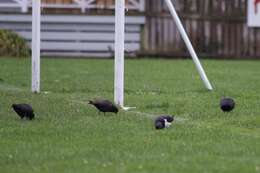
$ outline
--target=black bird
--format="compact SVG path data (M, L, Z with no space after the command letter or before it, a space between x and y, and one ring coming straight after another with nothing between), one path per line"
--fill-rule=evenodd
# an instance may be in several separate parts
M30 120L34 119L34 116L35 118L34 112L31 106L27 104L12 104L12 107L13 109L20 117L22 120L25 116L25 118Z
M231 98L222 98L220 101L220 109L221 107L222 111L227 112L229 112L233 110L235 106L235 101Z
M89 104L90 104L95 106L99 111L104 113L104 115L107 111L108 112L118 113L118 109L111 101L107 100L95 100L91 101L90 99Z
M155 121L155 128L158 129L164 129L165 127L165 121L163 121L165 120L161 121L157 120L159 121Z
M154 124L156 129L161 129L168 128L174 120L174 116L167 115L163 115L161 116L160 116L155 119L155 123Z

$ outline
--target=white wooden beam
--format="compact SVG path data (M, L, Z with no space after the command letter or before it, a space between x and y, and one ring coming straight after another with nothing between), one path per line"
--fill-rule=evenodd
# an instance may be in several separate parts
M124 50L125 30L125 0L115 0L115 63L114 67L115 71L114 86L114 100L116 104L122 107L124 106Z
M18 3L21 8L21 10L23 13L27 13L28 11L28 0L13 0L17 3Z
M172 0L165 0L167 5L169 9L171 14L175 21L178 29L179 30L182 37L190 53L198 71L201 78L205 85L208 90L212 90L213 89L208 79L204 70L192 45L187 35L179 17L171 1Z
M139 10L142 12L146 11L145 10L145 0L140 0L139 3Z
M32 46L31 44L32 52L32 92L37 93L41 92L40 91L40 36L41 28L40 30L41 16L41 0L33 0L32 3Z

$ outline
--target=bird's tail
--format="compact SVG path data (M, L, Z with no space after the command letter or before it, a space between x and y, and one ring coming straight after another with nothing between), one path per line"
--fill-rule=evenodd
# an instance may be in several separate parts
M94 102L91 100L90 99L88 104L92 104L93 106Z

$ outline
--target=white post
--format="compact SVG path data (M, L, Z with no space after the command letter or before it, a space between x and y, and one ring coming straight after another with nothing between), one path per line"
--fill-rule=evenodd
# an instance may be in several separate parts
M22 2L21 0L22 6L22 11L23 13L27 13L28 11L28 0L23 0Z
M142 12L146 11L145 10L145 0L140 0L139 3L139 10Z
M28 11L28 0L14 0L15 2L19 4L21 8L21 12L23 13L27 13Z
M115 62L114 66L115 71L114 86L114 98L115 104L116 104L122 107L124 106L124 49L125 29L125 0L115 0Z
M171 1L172 0L165 0L168 7L172 16L174 19L184 41L190 53L198 71L200 75L200 76L203 81L205 85L208 90L212 90L213 89L203 69L202 65L201 65L197 55L193 48L193 47L185 31L183 26Z
M41 14L41 0L33 0L32 3L32 40L31 44L32 52L32 92L37 93L41 92L40 91L40 32Z

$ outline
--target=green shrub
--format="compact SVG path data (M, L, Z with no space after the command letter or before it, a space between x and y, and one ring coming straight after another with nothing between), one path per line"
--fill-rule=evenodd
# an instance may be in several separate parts
M8 30L0 29L0 56L4 56L21 57L28 57L30 54L30 49L27 45L25 39L21 37L17 34L14 32Z

